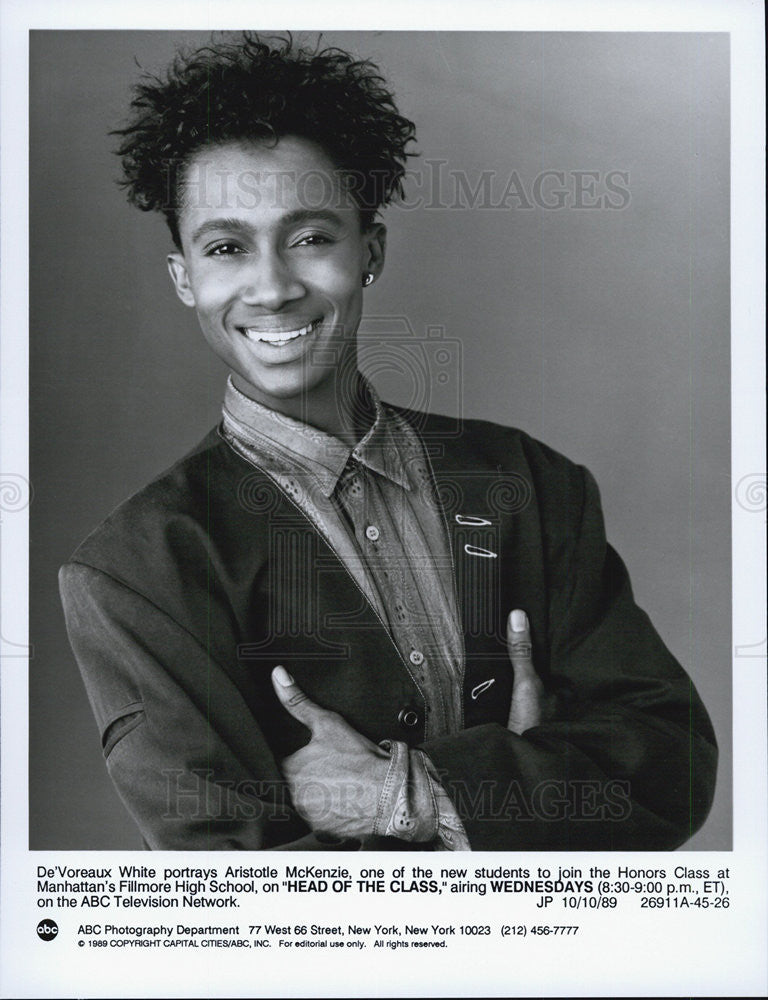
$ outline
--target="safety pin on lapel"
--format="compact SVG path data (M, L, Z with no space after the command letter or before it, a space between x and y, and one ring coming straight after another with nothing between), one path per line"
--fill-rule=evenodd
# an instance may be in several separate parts
M464 526L474 526L478 527L483 526L490 526L492 522L483 518L472 516L467 516L459 514L455 514L455 519L458 524Z
M465 553L471 556L475 556L485 558L497 558L497 553L477 546L466 543L464 546Z
M495 678L491 678L474 687L471 692L471 696L472 700L475 700L491 686L495 683Z

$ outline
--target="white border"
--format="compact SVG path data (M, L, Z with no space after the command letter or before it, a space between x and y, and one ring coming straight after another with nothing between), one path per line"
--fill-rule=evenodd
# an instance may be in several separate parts
M732 268L732 479L734 490L748 476L764 473L764 277L765 273L764 80L763 9L758 0L656 0L589 3L515 0L503 6L487 0L464 3L429 0L380 4L338 3L320 12L316 2L282 3L279 22L264 24L264 9L240 0L115 4L96 0L62 3L51 0L1 0L0 5L1 82L0 183L2 206L0 241L0 327L2 331L0 387L0 471L28 477L27 378L28 348L27 132L28 30L49 28L225 29L249 26L258 13L260 28L282 29L286 24L312 29L660 31L725 31L731 34L732 78ZM753 893L740 899L741 914L722 929L717 950L723 975L704 985L688 942L682 951L691 956L690 989L720 995L743 992L759 996L766 988L766 820L765 523L759 512L733 504L733 637L742 655L734 655L734 854L713 856L743 866ZM25 513L3 518L0 634L7 639L2 648L2 893L2 996L34 995L25 987L31 964L40 963L40 952L14 933L15 913L23 912L24 886L16 880L27 860L27 681L25 661L8 642L26 645L28 524ZM681 940L671 933L665 947L655 950L647 982L632 979L628 992L663 993L665 962L671 985L681 982L672 965L679 961ZM581 992L566 968L547 972L545 984L521 972L520 989L545 989L548 994ZM50 995L81 995L76 968L52 968ZM431 974L432 989L454 992L451 966ZM625 984L599 980L582 981L585 992L617 992ZM183 962L173 966L177 991L190 993L196 983L183 981ZM136 994L150 995L158 987L135 980ZM308 979L305 988L318 994L318 982ZM101 990L118 990L114 982L105 979ZM384 993L396 984L378 984ZM293 978L292 992L302 985Z

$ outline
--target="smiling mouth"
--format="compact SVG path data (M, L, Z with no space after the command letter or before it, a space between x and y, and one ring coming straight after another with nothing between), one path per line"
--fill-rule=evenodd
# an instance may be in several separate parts
M304 327L292 330L268 331L250 327L239 328L246 338L254 342L263 342L276 347L280 347L289 343L314 331L322 321L322 317L314 320Z

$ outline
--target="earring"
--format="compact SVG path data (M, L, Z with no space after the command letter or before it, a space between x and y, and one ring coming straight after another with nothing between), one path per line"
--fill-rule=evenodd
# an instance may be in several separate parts
M362 282L363 287L367 287L373 283L374 279L374 274L368 272L363 275Z

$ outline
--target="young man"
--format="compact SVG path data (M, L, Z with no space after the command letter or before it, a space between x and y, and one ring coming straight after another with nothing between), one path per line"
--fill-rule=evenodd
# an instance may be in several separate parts
M86 540L60 574L70 637L94 708L110 773L151 848L659 849L676 847L702 823L711 802L717 754L710 722L689 680L633 601L625 567L605 539L597 489L589 473L517 430L406 411L384 404L356 370L356 339L365 290L384 268L386 233L375 212L399 192L414 126L400 115L375 68L337 50L311 52L249 38L177 58L167 78L140 85L120 148L130 198L141 208L163 210L176 248L167 258L176 293L197 315L207 342L230 369L221 422L191 454L120 507Z

